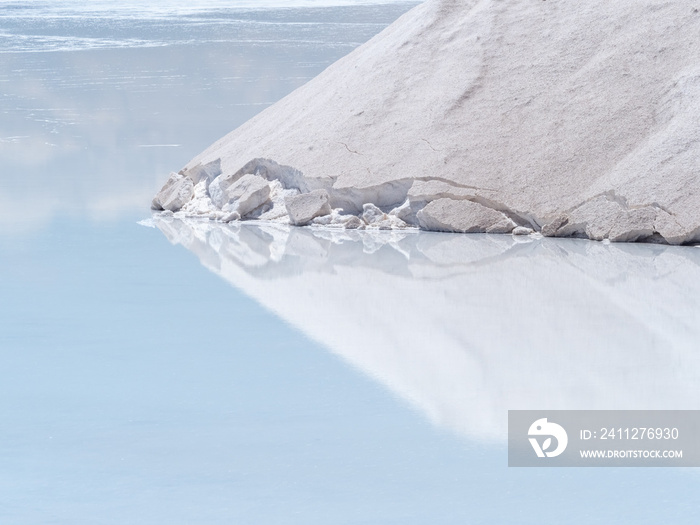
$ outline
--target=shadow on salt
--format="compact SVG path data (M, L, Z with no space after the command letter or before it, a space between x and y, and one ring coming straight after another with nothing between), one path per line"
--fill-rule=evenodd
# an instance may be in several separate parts
M154 219L154 223L173 244L180 244L195 254L203 265L419 409L433 422L471 439L490 441L506 439L508 409L697 409L700 390L700 254L697 248L630 244L608 244L574 239L520 238L503 235L467 235L424 232L340 231L250 223L225 225L209 222Z

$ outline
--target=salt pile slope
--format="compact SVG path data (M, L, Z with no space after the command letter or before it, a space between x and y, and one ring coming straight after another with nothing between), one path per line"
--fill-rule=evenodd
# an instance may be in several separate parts
M327 69L322 74L208 148L185 167L183 175L208 166L210 181L218 175L241 177L240 169L254 159L270 159L280 165L275 173L262 174L302 193L325 188L333 207L342 207L346 213L362 213L364 204L372 203L387 211L404 203L394 214L409 224L444 231L508 231L523 225L549 236L574 236L617 241L656 240L676 244L700 241L700 84L700 56L697 51L700 12L688 3L651 0L591 0L584 2L513 0L429 0L407 13L379 35Z

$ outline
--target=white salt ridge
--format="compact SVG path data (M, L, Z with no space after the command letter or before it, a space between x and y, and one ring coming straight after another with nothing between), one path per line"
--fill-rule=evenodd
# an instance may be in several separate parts
M416 214L433 200L471 201L501 213L517 227L528 227L547 236L572 236L615 241L656 241L677 244L700 242L700 76L696 37L700 32L700 12L688 3L652 0L524 2L520 0L429 0L407 13L380 34L327 69L323 73L208 148L185 168L219 160L222 173L233 173L252 159L271 159L297 173L297 187L303 192L321 188L328 190L332 206L359 215L364 204L372 203L387 211L410 200L402 215L409 224L418 225ZM453 211L424 227L472 231L463 224L468 204L442 203Z
M328 192L324 189L310 189L300 172L265 159L254 159L234 173L223 173L218 159L206 164L199 164L178 173L172 173L163 187L153 199L152 208L166 217L173 216L178 219L203 218L227 223L242 220L263 220L303 226L308 225L350 229L405 229L410 227L396 215L402 208L397 208L387 214L372 204L365 204L362 217L344 213L343 208L331 208Z

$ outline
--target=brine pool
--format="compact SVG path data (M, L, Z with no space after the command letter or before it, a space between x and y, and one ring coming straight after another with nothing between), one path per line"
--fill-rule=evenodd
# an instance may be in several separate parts
M0 5L0 518L3 524L245 524L698 523L700 478L695 468L507 468L507 410L513 409L700 409L700 249L649 245L609 245L584 241L405 232L349 233L258 224L221 226L206 222L150 220L149 201L165 177L215 140L306 81L390 23L413 4L330 6L308 1L304 7L253 8L234 3L161 3L157 9L133 2L124 5L2 1Z

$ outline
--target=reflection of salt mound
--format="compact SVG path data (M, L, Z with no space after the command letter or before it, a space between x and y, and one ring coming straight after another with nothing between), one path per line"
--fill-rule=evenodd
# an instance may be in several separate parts
M410 232L345 232L266 225L217 225L212 223L156 220L156 225L173 241L193 251L205 266L421 409L435 422L476 438L502 437L508 409L608 409L695 408L700 394L700 369L698 313L700 309L700 250L649 245L607 245L575 240L520 241L507 236L467 236Z
M591 0L584 2L544 1L430 0L407 13L386 30L317 77L207 149L186 167L184 174L219 161L222 176L230 176L254 158L272 159L299 176L288 182L293 190L327 189L333 206L355 214L369 201L387 211L406 202L404 221L426 228L453 231L508 231L516 225L531 227L547 235L619 240L663 240L675 244L700 240L700 65L696 37L700 30L700 12L686 2L658 2L654 0Z

